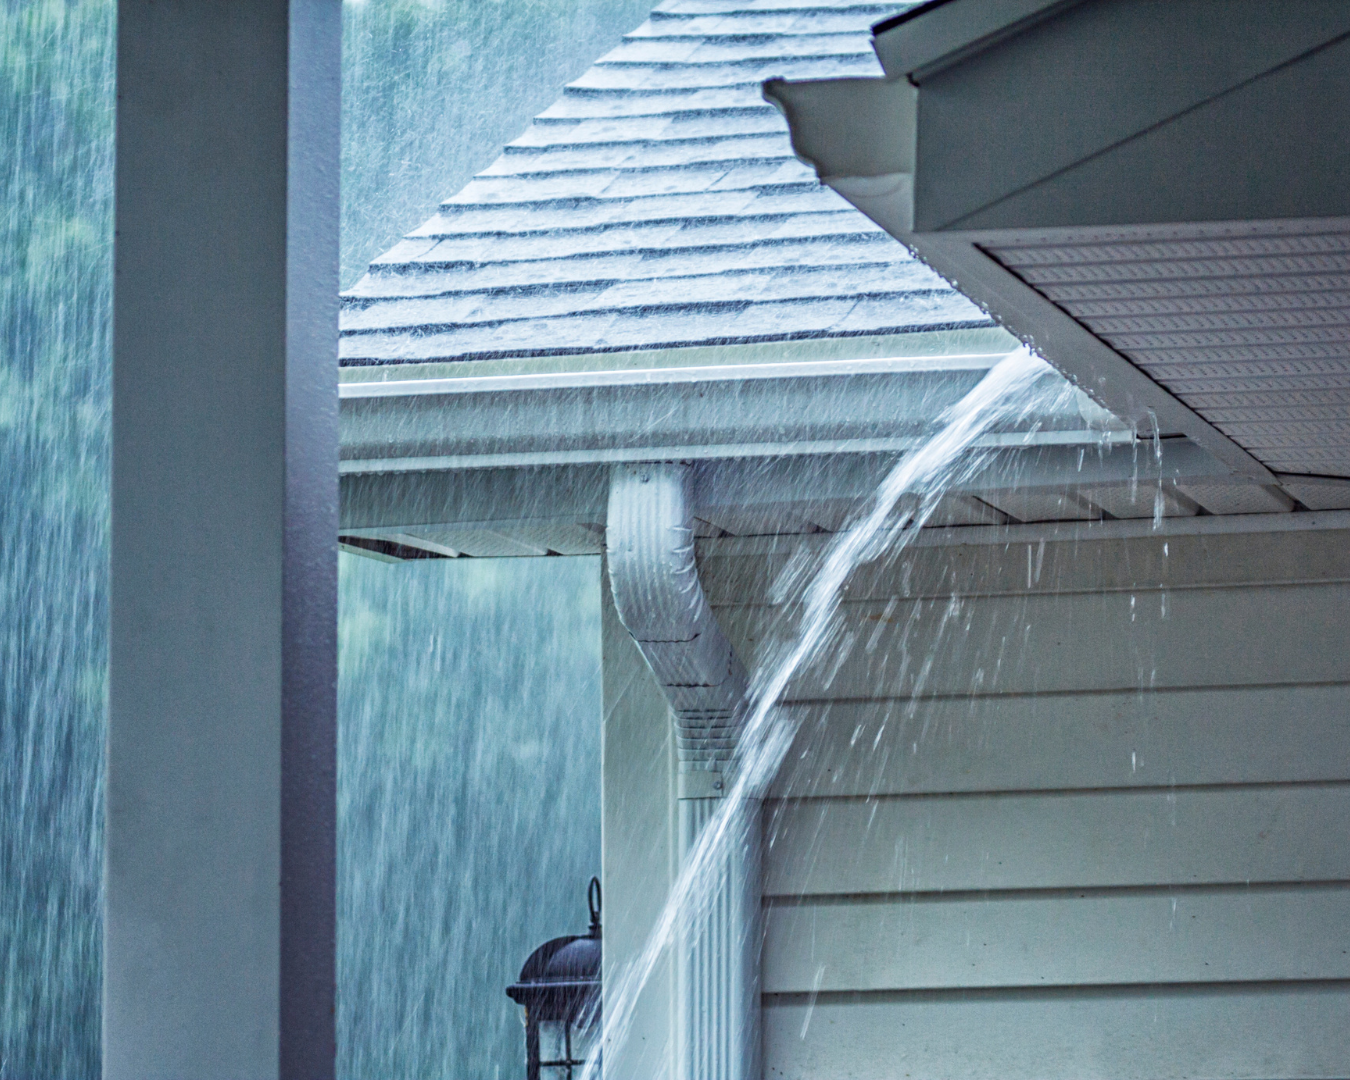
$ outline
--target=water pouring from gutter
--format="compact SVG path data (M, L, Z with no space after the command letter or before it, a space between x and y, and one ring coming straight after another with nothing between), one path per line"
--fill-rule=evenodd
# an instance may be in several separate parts
M666 950L701 922L717 900L718 870L732 854L755 845L758 822L745 809L763 796L797 734L797 723L778 704L795 676L833 643L844 585L855 568L885 556L894 558L916 537L944 494L979 473L1001 449L979 446L982 437L998 427L1017 427L1045 412L1064 407L1076 391L1026 348L1008 354L967 394L940 417L938 431L894 466L853 524L833 537L816 560L790 560L775 587L775 595L786 599L787 623L793 630L760 657L741 708L743 718L724 796L688 849L664 907L640 954L609 981L605 994L602 1032L580 1080L599 1080L603 1053L612 1056L623 1046L639 998Z

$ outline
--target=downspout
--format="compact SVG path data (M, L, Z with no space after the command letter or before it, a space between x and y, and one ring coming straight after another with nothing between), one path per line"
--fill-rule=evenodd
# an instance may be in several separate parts
M692 467L679 463L616 465L611 477L606 538L609 577L616 610L660 684L672 712L678 757L677 800L679 857L682 864L727 791L740 731L747 676L715 618L697 576L691 503ZM676 1080L758 1080L760 1070L759 981L760 919L759 803L751 798L738 811L748 817L734 833L751 838L742 851L738 844L722 854L710 874L713 894L695 918L683 920L676 948Z

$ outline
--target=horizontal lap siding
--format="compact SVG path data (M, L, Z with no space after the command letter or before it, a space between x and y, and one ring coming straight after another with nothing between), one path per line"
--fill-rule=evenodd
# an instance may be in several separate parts
M1046 993L1016 992L923 993L835 998L768 1000L764 1015L768 1080L892 1080L927 1077L943 1080L1200 1080L1268 1080L1273 1077L1336 1078L1347 1076L1346 1028L1350 1023L1350 995L1343 984L1257 984L1237 987L1176 987L1097 990L1093 987Z
M1311 582L1350 581L1350 548L1344 531L1296 531L1261 533L1216 533L1183 537L1166 535L1123 538L1044 539L912 547L897 560L887 558L862 567L849 578L845 595L852 600L1016 594L1057 594ZM706 539L699 542L700 578L714 606L758 601L772 592L774 581L797 553L819 553L831 542L832 536L806 536ZM929 530L940 538L943 529Z
M823 903L769 907L763 975L766 993L958 988L1304 980L1350 980L1350 883L1329 886L1125 892L1012 895L996 899L892 900L869 903Z
M1255 580L1272 552L1254 548L1232 582L1200 556L1198 540L1172 539L1186 565L1205 568L1203 584L1090 592L1055 565L1066 591L890 599L875 580L842 612L848 659L802 674L789 690L786 713L801 726L764 809L766 935L764 961L766 1076L805 1080L891 1078L1265 1077L1343 1077L1350 1058L1350 694L1346 582ZM719 615L746 654L777 633L778 610L724 588ZM1305 566L1335 566L1348 538L1334 534L1302 543ZM928 552L910 582L932 572L943 555ZM1243 563L1231 542L1224 558Z
M767 810L765 893L770 897L862 894L1184 885L1350 879L1350 783L1287 786L1003 795L918 796L863 800L813 800Z
M854 642L842 661L833 649L789 684L787 700L810 700L999 693L1033 693L1309 683L1350 681L1350 649L1345 648L1350 583L1266 586L1064 595L844 603L841 617ZM778 607L726 607L718 614L740 655L755 656L764 644L787 631Z
M906 700L820 702L790 707L800 731L772 790L776 797L883 795L931 792L1049 790L1323 780L1350 777L1350 685L1322 685L968 697L926 701L916 709Z

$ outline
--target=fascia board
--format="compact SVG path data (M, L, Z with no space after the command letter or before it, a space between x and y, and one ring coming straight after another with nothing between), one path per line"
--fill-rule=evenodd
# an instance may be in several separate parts
M341 468L344 473L655 460L725 458L908 450L931 434L933 419L975 385L1005 352L822 362L681 371L677 369L354 384L343 386ZM1103 428L1070 405L1062 414L1042 419L1036 431L999 433L986 437L986 445L1090 445L1131 440L1134 434L1120 426Z
M1343 180L1350 169L1350 138L1340 115L1326 103L1344 101L1350 92L1350 39L1344 39L1276 68L1005 195L940 227L953 230L1038 229L1065 226L1100 227L1252 220L1329 218L1350 215L1350 195Z
M411 398L517 392L556 391L605 388L673 386L691 383L716 383L832 376L895 374L965 370L986 370L1001 353L974 352L964 353L847 359L795 360L776 363L761 362L682 367L626 368L569 372L476 375L344 383L339 386L339 399L346 401L381 398Z
M489 469L343 475L340 479L340 528L345 532L477 522L526 521L540 520L602 523L605 519L609 485L609 467L604 465L560 467Z
M936 0L874 25L874 49L888 79L906 79L917 84L930 74L994 45L1031 24L1081 2L1073 0Z
M1331 0L1314 0L1287 7L1258 0L1173 0L1167 4L1100 3L1079 5L949 70L919 87L914 220L920 230L1122 222L1118 214L1158 213L1154 220L1182 221L1200 217L1285 217L1282 205L1324 173L1329 200L1321 209L1304 204L1293 213L1318 216L1336 212L1339 151L1345 140L1333 102L1344 99L1344 49L1334 45L1350 33L1350 6ZM1090 197L1067 213L1102 217L1053 221L1018 219L1008 200L1070 172L1092 177L1108 206ZM1212 190L1226 206L1210 215L1202 209Z
M491 526L509 535L509 523L568 522L601 525L605 520L610 465L595 462L582 464L348 474L341 476L341 529L353 533L459 525ZM1011 488L1063 489L1118 484L1173 484L1187 481L1226 482L1232 475L1210 455L1186 439L1163 440L1158 449L1138 443L1097 448L1050 446L1007 450L993 456L983 469L953 489L965 493ZM872 495L895 461L894 453L845 453L767 458L726 458L695 463L695 512L723 509L749 510L831 502L856 502Z

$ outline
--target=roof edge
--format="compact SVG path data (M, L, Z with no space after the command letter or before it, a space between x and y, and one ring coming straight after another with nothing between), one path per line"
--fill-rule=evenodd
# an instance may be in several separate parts
M339 378L342 384L499 375L542 374L752 364L767 364L823 360L854 360L979 353L997 354L1009 351L1020 343L1006 331L990 323L979 327L780 340L749 343L620 350L481 360L434 361L408 361L340 367Z
M888 80L906 78L916 84L947 67L984 50L1042 20L1078 5L1083 0L1001 0L996 5L984 0L931 0L925 3L875 24L873 46Z

